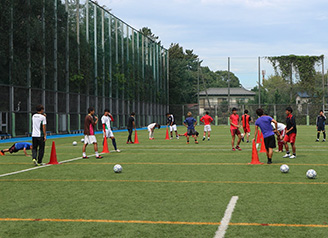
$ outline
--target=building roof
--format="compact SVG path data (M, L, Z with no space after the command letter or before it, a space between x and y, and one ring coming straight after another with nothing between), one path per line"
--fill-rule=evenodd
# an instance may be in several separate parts
M246 89L242 87L240 88L230 88L230 96L255 96L256 94L256 93ZM211 88L207 89L207 94L210 96L228 96L228 88ZM206 92L204 91L202 91L198 94L201 96L206 96Z
M297 95L301 98L310 98L310 96L306 93L308 92L297 92Z

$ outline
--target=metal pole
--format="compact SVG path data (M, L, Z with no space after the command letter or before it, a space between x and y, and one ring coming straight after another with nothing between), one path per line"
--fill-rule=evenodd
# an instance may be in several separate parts
M70 132L70 114L69 116L70 108L70 104L69 83L69 15L68 0L65 0L65 9L67 14L66 27L66 57L65 55L66 61L65 75L66 79L66 106L67 124L67 130L69 134Z
M323 106L323 111L325 111L325 83L324 68L324 55L322 58L322 101L323 105L322 108Z
M198 111L198 116L200 113L200 106L199 91L200 91L199 88L200 70L200 62L198 57L198 67L197 71L198 70L197 85L197 95ZM205 103L204 106L205 108Z
M58 74L57 55L57 49L58 45L57 40L57 0L54 0L54 57L53 55L54 59L53 65L54 69L54 105L55 123L55 131L56 133L60 132L58 130Z
M259 109L261 106L261 72L260 74L261 70L260 61L260 57L258 57L258 99Z
M95 110L98 114L98 70L97 47L97 8L95 3L94 5L94 83L95 93L94 91L95 99L95 103L94 108L95 106Z

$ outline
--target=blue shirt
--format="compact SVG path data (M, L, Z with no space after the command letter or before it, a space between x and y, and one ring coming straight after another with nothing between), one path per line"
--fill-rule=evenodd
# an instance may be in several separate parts
M192 117L189 117L185 119L184 124L185 122L188 126L188 129L194 129L194 124L196 121L196 119Z
M274 135L273 129L271 125L272 118L268 116L261 116L256 120L255 125L260 127L262 134L263 132L263 137L266 138L270 136Z
M32 145L31 143L27 142L18 142L20 143L15 143L15 148L18 150L22 150L24 148L27 150L29 150L31 145Z

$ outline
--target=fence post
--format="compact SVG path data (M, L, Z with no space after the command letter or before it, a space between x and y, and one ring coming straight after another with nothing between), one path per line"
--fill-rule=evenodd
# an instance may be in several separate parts
M276 111L276 104L274 104L274 119L277 120Z
M218 126L218 122L217 109L217 105L215 105L215 126Z
M306 121L306 125L309 126L310 124L309 112L309 108L307 103L307 110Z
M197 126L201 125L200 124L200 116L198 114L197 119Z
M12 129L11 133L12 137L16 137L15 128L15 114L16 113L12 112Z

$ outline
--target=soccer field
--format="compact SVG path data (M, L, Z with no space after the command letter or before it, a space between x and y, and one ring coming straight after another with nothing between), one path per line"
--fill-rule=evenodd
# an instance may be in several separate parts
M232 196L238 196L225 237L328 237L328 172L327 143L315 143L316 131L314 126L299 126L296 142L297 152L297 159L282 159L283 153L274 153L272 165L247 165L251 160L251 143L241 143L242 151L231 151L229 126L213 126L211 140L201 141L196 145L192 138L187 146L185 136L177 140L165 140L165 128L155 131L155 140L148 140L148 131L138 131L140 144L126 145L127 132L114 133L121 153L104 154L104 159L97 160L92 156L88 159L80 159L58 165L54 165L0 178L0 237L166 237L214 237ZM81 157L82 144L80 140L83 136L55 139L58 162ZM0 175L33 167L31 160L19 152L12 155L0 156ZM310 180L304 175L308 169L315 169L318 175L316 179ZM48 138L44 163L49 161L52 140ZM279 171L280 164L289 164L290 172L285 175ZM119 174L113 173L113 166L118 163L123 166L123 172ZM261 163L267 161L265 153L259 153ZM87 154L93 156L93 147L87 146ZM9 147L12 143L0 144L1 149ZM178 127L179 133L185 133L185 127ZM79 142L77 146L71 146L74 140ZM203 127L199 126L195 128L201 133ZM101 142L101 134L96 137ZM113 148L109 141L109 149Z

